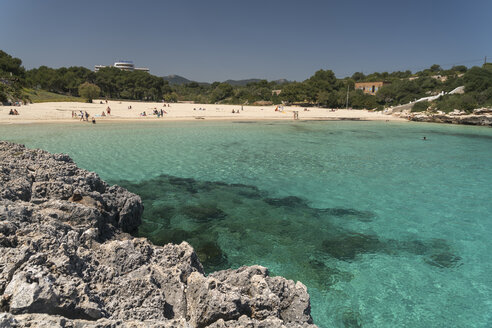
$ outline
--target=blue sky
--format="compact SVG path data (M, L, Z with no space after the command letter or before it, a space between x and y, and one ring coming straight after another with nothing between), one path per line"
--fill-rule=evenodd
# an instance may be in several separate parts
M85 66L92 69L95 64L110 64L117 60L133 60L137 66L150 67L151 73L159 76L177 74L194 80L207 82L251 78L304 80L320 69L332 69L340 78L359 70L367 74L376 71L421 70L435 63L448 67L454 64L479 65L486 55L492 60L492 0L430 0L310 1L268 1L203 0L199 1L129 1L0 0L0 49L22 59L26 69L45 65L51 67Z

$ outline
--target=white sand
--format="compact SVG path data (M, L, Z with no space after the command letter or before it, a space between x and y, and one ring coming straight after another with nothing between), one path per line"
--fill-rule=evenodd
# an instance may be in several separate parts
M381 112L373 112L365 110L337 110L333 111L329 109L312 107L305 111L302 107L285 106L282 111L275 111L276 106L243 106L241 111L241 105L191 104L176 104L172 103L163 107L163 103L138 102L126 101L111 101L101 104L99 100L95 100L94 103L60 102L30 104L18 107L10 106L0 106L0 123L20 123L78 121L80 117L72 118L72 111L80 115L80 110L89 112L90 117L95 117L97 123L124 120L146 121L193 120L202 118L206 120L293 120L294 116L293 111L298 111L300 120L339 120L343 119L354 120L382 120L401 121L405 119L390 115L386 115ZM161 119L151 113L155 110L164 109L167 113ZM104 117L99 117L109 106L111 110L111 115ZM8 115L11 108L18 111L20 115ZM139 115L145 111L147 115L145 118ZM239 109L239 114L232 114L233 108L237 113ZM129 105L133 109L128 109Z

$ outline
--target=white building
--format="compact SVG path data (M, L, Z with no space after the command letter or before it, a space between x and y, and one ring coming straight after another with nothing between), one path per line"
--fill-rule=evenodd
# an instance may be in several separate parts
M119 62L115 62L112 66L108 66L111 67L113 67L121 69L121 70L130 71L138 70L141 71L149 72L149 68L136 68L133 63L132 61L117 61ZM109 67L104 65L95 65L94 70L96 72L97 72L102 68Z

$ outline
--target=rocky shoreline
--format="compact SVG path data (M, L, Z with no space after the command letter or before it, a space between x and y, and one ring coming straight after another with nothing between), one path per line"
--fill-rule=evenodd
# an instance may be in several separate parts
M238 269L221 271L205 276L200 262L192 247L186 242L176 245L155 246L144 238L135 238L130 235L140 224L143 207L140 197L118 186L110 186L94 173L78 168L67 155L49 153L45 151L28 149L21 145L0 141L0 327L314 327L310 313L310 299L304 284L279 277L270 277L267 269L260 266L242 267Z
M492 126L492 109L483 108L481 109L476 109L473 114L467 114L463 112L452 112L447 114L443 113L423 113L425 112L413 113L401 114L400 117L403 117L411 121L422 122L444 123L453 124L473 125L482 126Z

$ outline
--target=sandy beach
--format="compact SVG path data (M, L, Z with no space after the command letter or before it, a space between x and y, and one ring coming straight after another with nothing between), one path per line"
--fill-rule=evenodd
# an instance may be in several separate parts
M19 106L0 106L0 123L4 124L79 121L80 111L89 113L89 121L93 116L97 123L122 120L146 121L197 120L294 120L294 111L297 111L299 120L369 120L404 121L405 119L379 112L373 112L365 110L348 110L342 109L334 110L323 108L311 107L307 109L293 106L280 106L279 111L275 110L277 106L252 106L205 104L173 103L169 104L146 102L120 101L106 101L96 100L92 103L64 102L52 102L31 104ZM166 112L159 118L153 114L154 110L162 110ZM17 109L20 115L9 115L10 109ZM111 114L107 115L108 106ZM106 116L101 116L104 111ZM76 116L72 118L73 112ZM145 112L146 116L141 115Z

